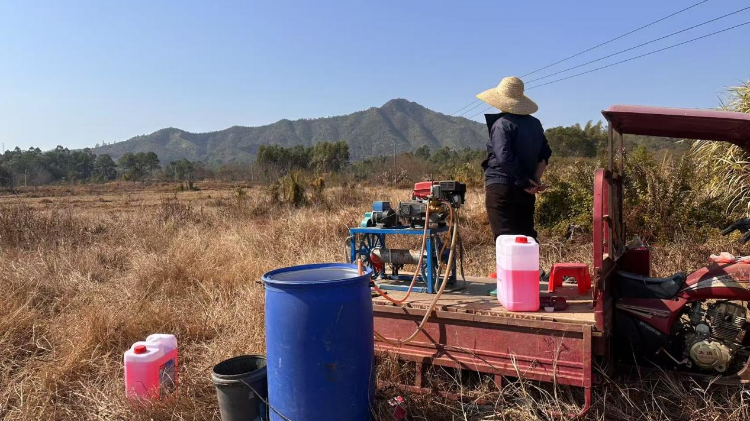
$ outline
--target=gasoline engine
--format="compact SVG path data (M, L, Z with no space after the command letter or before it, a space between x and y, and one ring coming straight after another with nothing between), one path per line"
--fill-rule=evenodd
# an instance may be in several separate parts
M446 220L450 214L449 206L456 210L465 202L466 184L455 181L443 181L437 182L427 181L416 183L412 195L412 200L399 202L397 210L392 209L390 202L380 201L373 203L373 208L371 212L366 212L363 220L360 224L361 227L372 227L393 228L401 225L413 228L424 227L426 214L429 206L430 223L445 227Z
M404 221L405 225L412 227L423 227L425 223L425 217L429 206L430 223L435 223L441 226L445 225L445 221L450 212L449 206L455 209L459 208L465 202L466 184L455 181L445 181L435 182L427 181L414 184L415 185L411 201L404 201L399 203L398 216Z
M363 256L365 264L372 268L375 275L379 277L385 277L385 265L390 265L392 272L391 278L398 277L400 269L407 265L422 265L416 270L425 278L436 278L439 273L439 266L446 263L448 255L447 243L443 243L436 233L429 234L433 238L431 250L385 248L385 236L390 233L398 234L400 230L417 230L427 236L427 228L442 228L443 232L450 232L444 228L451 220L451 216L465 203L466 185L460 182L452 181L427 181L416 183L413 190L411 200L399 202L398 207L394 209L389 202L374 202L372 211L366 213L359 227L368 228L381 228L386 230L369 236L370 240L357 253ZM427 266L427 253L432 254L432 267ZM457 217L452 221L457 224Z
M705 304L696 301L688 311L689 321L685 323L685 346L683 350L683 354L689 366L693 364L702 369L715 371L721 373L726 371L737 354L745 351L742 345L747 321L747 312L744 307L727 301L719 301Z

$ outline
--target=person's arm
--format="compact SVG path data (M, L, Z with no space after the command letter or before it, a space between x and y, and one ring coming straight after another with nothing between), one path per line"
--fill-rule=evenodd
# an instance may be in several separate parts
M536 170L534 176L534 181L541 185L541 179L547 166L547 161L543 160L537 164Z
M534 181L538 183L541 187L542 185L541 180L545 170L549 162L552 152L547 140L543 135L543 144L539 154L537 167L534 176Z
M515 135L515 127L510 123L503 120L492 126L491 135L492 145L495 158L514 179L517 187L524 189L532 188L532 183L522 169L520 162L513 148L513 142Z

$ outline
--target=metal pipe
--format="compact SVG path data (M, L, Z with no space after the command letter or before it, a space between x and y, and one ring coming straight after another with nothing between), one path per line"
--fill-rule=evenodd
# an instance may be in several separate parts
M420 259L420 250L400 249L377 248L372 251L372 254L385 263L397 265L418 264Z

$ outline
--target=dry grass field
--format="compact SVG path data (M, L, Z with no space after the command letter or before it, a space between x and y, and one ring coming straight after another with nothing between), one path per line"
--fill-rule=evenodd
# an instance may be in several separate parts
M215 392L208 375L212 366L224 358L245 353L264 353L263 290L257 281L267 270L295 264L344 260L347 228L357 224L373 199L397 201L409 196L409 191L390 188L328 188L309 207L295 208L272 203L265 188L202 183L199 191L176 193L174 185L119 184L30 189L0 197L0 420L218 420ZM750 398L750 390L727 389L678 380L668 376L639 374L606 380L597 390L589 419L642 420L750 420L746 399ZM574 411L583 398L575 388L554 390L543 385L516 381L500 392L490 383L475 387L489 405L461 404L436 397L410 395L394 390L378 391L377 419L389 420L386 399L400 393L406 397L411 420L517 420L546 419L550 410ZM132 343L154 332L176 333L180 344L180 383L177 393L148 407L132 407L123 398L122 352ZM465 266L467 275L485 275L494 269L494 253L481 190L471 190L462 217L462 232L467 251ZM717 249L739 252L730 241L716 237L699 245L686 240L655 248L655 270L660 273L694 269ZM573 241L543 241L543 268L555 261L590 261L589 239L583 236ZM464 392L460 378L451 378L449 373L435 373L435 380ZM383 376L400 367L387 361L379 367Z

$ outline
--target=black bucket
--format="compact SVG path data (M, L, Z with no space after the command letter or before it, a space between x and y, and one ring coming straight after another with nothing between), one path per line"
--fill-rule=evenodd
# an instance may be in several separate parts
M211 377L213 382L216 387L221 418L222 421L248 421L267 420L267 412L264 400L267 400L267 380L266 357L257 355L246 355L232 358L217 364L213 369Z

